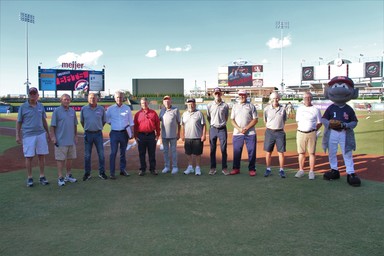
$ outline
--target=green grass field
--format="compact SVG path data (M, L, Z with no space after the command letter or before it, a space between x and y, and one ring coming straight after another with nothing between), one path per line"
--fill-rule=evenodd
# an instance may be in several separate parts
M55 168L48 168L47 173L53 184L46 186L37 185L27 189L21 181L26 177L24 171L0 174L1 228L0 255L205 255L382 255L384 247L382 241L384 226L384 187L382 183L366 181L361 188L353 188L347 185L345 178L332 182L323 181L320 177L313 181L292 178L280 179L277 175L266 178L259 176L251 179L248 175L228 176L189 176L183 175L135 176L103 181L95 177L87 182L80 181L60 188L54 183ZM74 171L77 177L81 176L81 171Z
M383 255L384 217L384 183L365 180L361 188L354 188L348 185L345 177L333 182L324 181L320 176L314 181L291 178L296 170L288 170L289 178L281 179L276 174L266 179L259 174L254 179L244 174L233 176L200 176L172 175L118 177L116 181L108 180L104 181L94 177L86 182L81 181L61 187L56 184L56 167L47 167L46 176L52 183L48 186L42 186L36 183L38 168L34 169L35 185L32 189L25 186L25 170L0 174L0 255L210 255L343 255ZM358 145L357 153L383 154L384 121L382 113L374 113L366 120L366 113L360 113L359 124L355 131ZM1 136L1 151L16 144L13 137ZM295 150L295 131L287 132L287 146ZM83 170L73 170L75 177L81 178ZM12 127L12 121L2 126ZM257 127L264 127L261 119Z

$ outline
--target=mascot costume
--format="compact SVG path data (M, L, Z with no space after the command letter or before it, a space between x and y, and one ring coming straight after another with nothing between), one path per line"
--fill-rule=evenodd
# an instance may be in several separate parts
M331 170L327 172L323 176L325 180L334 180L340 178L340 173L338 169L337 153L338 149L338 145L340 145L344 161L346 167L347 179L348 184L352 186L360 186L361 182L360 178L355 173L352 151L356 149L356 143L353 129L357 126L358 121L354 111L350 106L346 104L349 100L358 98L358 90L354 88L354 82L349 78L345 76L337 76L330 80L324 92L326 99L330 99L333 103L326 110L322 118L322 122L325 128L322 144L325 153L328 148L328 154Z

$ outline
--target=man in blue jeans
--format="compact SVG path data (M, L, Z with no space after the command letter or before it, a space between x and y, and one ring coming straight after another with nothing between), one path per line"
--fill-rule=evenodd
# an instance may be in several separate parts
M210 125L209 133L210 143L210 158L211 164L210 168L209 175L216 175L216 158L217 140L219 139L220 143L220 147L222 158L222 174L227 175L230 173L227 170L227 129L226 125L229 115L229 106L222 100L221 95L222 93L220 88L215 88L213 93L215 100L207 105L207 118Z
M249 176L256 176L256 168L255 164L256 160L256 135L255 126L258 122L258 116L256 108L253 104L247 102L247 93L245 90L241 90L238 92L239 98L239 103L235 104L232 109L231 116L231 121L234 128L233 133L233 148L234 152L233 163L233 169L230 173L230 175L235 175L240 173L241 156L244 143L246 144L248 155L249 162L248 166Z
M93 93L88 94L88 102L89 104L82 107L80 115L80 121L84 130L85 156L85 172L83 177L83 181L88 180L91 176L91 163L92 147L94 143L98 154L99 162L99 177L102 179L107 179L107 176L105 174L105 163L103 143L103 135L102 133L103 127L106 121L106 117L104 107L97 105L98 97Z
M120 176L129 176L128 172L125 170L126 166L126 151L128 140L132 138L133 133L132 128L134 126L133 119L130 107L123 103L124 99L124 93L121 91L117 91L115 94L115 98L116 104L112 105L107 109L106 114L107 123L111 125L110 140L111 149L110 158L110 179L116 179L115 174L115 164L116 156L120 145Z

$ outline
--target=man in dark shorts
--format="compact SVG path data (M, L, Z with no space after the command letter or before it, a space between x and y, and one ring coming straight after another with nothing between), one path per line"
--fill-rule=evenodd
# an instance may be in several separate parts
M181 132L181 139L186 143L184 144L185 154L187 155L188 163L188 167L183 173L187 175L194 172L197 176L201 175L201 170L200 165L201 159L201 155L203 151L203 144L206 139L206 132L205 119L203 115L200 111L196 109L196 104L195 99L192 98L187 100L187 111L184 112L181 119L181 123L182 127ZM195 170L193 168L193 158L195 158L196 164Z
M264 145L264 150L266 153L266 164L267 168L264 174L264 177L267 177L271 175L271 157L275 144L276 144L279 160L279 168L280 166L279 174L281 178L286 178L286 175L284 171L284 153L286 150L286 135L284 130L284 126L287 119L286 111L284 107L279 104L280 96L277 92L272 92L270 96L270 104L264 110L264 122L266 126Z

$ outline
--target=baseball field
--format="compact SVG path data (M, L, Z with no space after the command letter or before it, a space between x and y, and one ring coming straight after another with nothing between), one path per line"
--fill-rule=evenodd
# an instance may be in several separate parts
M383 255L384 211L384 114L380 112L357 112L359 123L356 129L357 149L354 153L355 169L362 181L362 186L357 188L349 186L346 181L345 170L341 155L339 160L343 176L338 180L329 182L322 179L322 173L329 170L327 155L322 152L320 142L317 147L316 180L308 180L307 176L301 179L293 178L298 168L295 139L296 127L294 120L289 120L286 126L287 138L286 169L288 177L282 180L277 174L278 169L274 168L272 177L264 178L265 161L262 146L264 135L264 125L261 119L257 127L258 144L257 151L257 176L251 178L247 173L247 154L243 152L242 174L237 176L209 175L209 141L205 142L202 173L200 177L181 174L187 165L181 140L178 144L179 174L173 176L168 174L137 176L139 165L137 147L126 152L130 177L120 177L116 180L102 180L97 177L97 154L92 152L92 179L85 182L81 179L83 172L83 153L84 147L79 126L78 158L73 163L73 173L79 182L57 187L57 173L52 144L46 160L46 176L51 183L48 187L36 184L31 188L27 188L25 183L26 175L22 146L15 143L15 114L0 117L0 206L0 255L225 255ZM157 150L157 164L159 172L163 167L162 152ZM231 134L229 134L228 160L231 167L232 155ZM109 168L109 148L107 143L105 150L107 175ZM34 179L38 181L38 162L34 159ZM277 166L277 154L273 153L273 165ZM103 137L109 139L107 125ZM222 159L218 152L218 162Z

